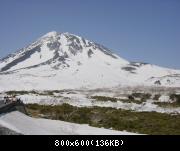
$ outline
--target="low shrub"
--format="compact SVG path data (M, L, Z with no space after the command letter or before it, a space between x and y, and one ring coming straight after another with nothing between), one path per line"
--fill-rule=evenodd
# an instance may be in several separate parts
M146 100L151 98L151 94L147 93L132 93L132 96L135 98L139 98L143 101L147 101Z
M160 100L158 99L162 96L160 94L156 94L155 96L154 94L153 100Z
M84 107L76 107L66 104L54 106L48 106L33 104L30 104L26 105L28 113L33 116L34 112L38 113L40 118L42 114L43 114L45 118L60 120L77 123L84 124L88 124L92 126L110 128L117 130L126 130L132 132L136 132L144 134L152 134L156 135L160 134L165 135L165 134L174 135L180 135L180 131L179 127L180 123L180 115L172 115L154 112L137 112L126 110L110 108L100 107L90 107L92 108Z
M117 102L118 99L116 98L103 96L91 96L92 99L96 99L98 101L106 101Z
M180 94L171 94L170 97L170 99L177 102L178 103L180 103Z

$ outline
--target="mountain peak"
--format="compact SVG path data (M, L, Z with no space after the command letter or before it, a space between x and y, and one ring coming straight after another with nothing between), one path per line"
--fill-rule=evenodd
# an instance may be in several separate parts
M52 32L49 32L42 36L41 38L52 37L54 37L58 35L58 32L54 31L50 31Z
M71 59L71 64L77 64L77 62L89 62L91 60L96 60L98 63L102 58L109 61L110 62L118 62L118 64L126 64L129 62L119 57L110 51L110 50L99 44L92 42L81 37L67 32L59 33L55 31L51 31L41 37L36 41L26 47L21 49L15 53L11 54L7 57L0 60L4 63L0 65L0 71L11 71L26 68L41 66L49 66L52 68L59 68L63 66L69 67L70 65L69 59L70 61ZM73 62L72 60L77 60Z

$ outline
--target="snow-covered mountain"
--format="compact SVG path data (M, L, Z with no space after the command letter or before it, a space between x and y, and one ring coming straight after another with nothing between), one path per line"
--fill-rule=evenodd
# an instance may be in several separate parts
M44 89L63 89L86 88L98 88L122 86L139 86L144 85L176 87L180 87L180 70L175 70L159 67L151 64L130 62L120 57L107 48L101 45L78 36L68 33L58 33L53 31L43 36L28 46L0 60L0 90L15 90Z

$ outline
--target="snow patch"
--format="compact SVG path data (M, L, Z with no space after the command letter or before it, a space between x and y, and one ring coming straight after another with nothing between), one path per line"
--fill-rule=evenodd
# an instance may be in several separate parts
M60 121L54 120L42 119L38 119L27 116L17 111L15 111L0 116L0 125L6 127L22 134L29 135L135 135L135 133L133 133L122 131L118 131L101 128L97 128L89 126L85 124L77 124Z

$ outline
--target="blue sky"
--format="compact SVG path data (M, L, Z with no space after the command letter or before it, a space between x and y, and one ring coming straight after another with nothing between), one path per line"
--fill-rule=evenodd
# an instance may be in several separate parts
M79 35L99 43L111 49L125 59L132 61L141 61L172 68L180 69L180 0L1 0L0 7L0 58L21 48L34 41L41 36L50 31L67 32Z

